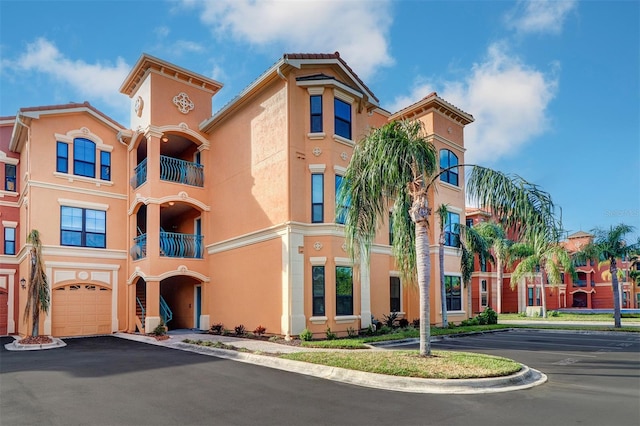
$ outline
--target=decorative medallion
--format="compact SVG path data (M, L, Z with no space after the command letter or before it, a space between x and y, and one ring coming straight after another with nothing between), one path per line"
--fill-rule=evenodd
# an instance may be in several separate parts
M346 252L346 247L347 249L346 243L343 243L342 246L342 250Z
M317 251L321 250L323 247L322 243L318 242L315 242L314 245L314 249Z
M313 155L317 157L321 155L322 153L322 151L320 147L315 147L313 150Z
M341 156L342 160L345 161L347 160L348 156L346 152L342 152L340 156Z
M194 109L194 104L189 98L187 94L183 92L173 97L173 102L181 113L186 114L190 112L190 111Z
M78 273L78 278L82 280L86 280L89 276L88 272L84 271L82 271Z
M141 96L138 96L135 102L134 106L134 110L137 116L140 117L141 117L144 104L144 102Z

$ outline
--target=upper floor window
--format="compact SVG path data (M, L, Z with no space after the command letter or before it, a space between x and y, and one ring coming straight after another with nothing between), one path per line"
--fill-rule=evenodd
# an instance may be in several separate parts
M100 151L100 179L109 181L111 176L111 153L106 151Z
M389 214L389 223L388 221L389 226L388 237L388 242L390 246L391 244L392 246L394 237L393 230L393 215L391 211Z
M86 139L78 138L74 140L74 174L76 175L95 178L95 170L96 156L95 143Z
M447 216L445 226L445 245L453 247L459 247L460 241L459 234L460 218L459 214L451 212L447 212Z
M312 215L311 219L312 223L319 223L323 222L323 214L324 192L324 185L323 180L325 175L321 173L313 173L311 177L312 177L311 186L312 210Z
M73 207L61 206L61 245L72 246L100 248L106 248L106 211L95 210Z
M473 226L473 219L471 219L467 218L466 221L466 227L468 228L472 228Z
M453 166L458 166L458 157L452 152L448 150L444 149L440 151L440 169L442 173L440 176L440 180L448 183L452 185L458 186L458 168ZM442 171L450 167L455 167L444 171Z
M401 312L401 287L400 278L391 276L390 279L390 312Z
M16 192L16 165L10 164L5 164L5 190L7 191Z
M56 171L62 173L68 173L68 144L63 142L57 142L57 152Z
M335 134L339 136L343 137L347 139L351 139L352 135L351 126L351 105L339 99L335 98L334 101L335 123Z
M310 98L310 133L321 133L323 130L323 122L322 99L322 95L311 95Z
M9 255L16 255L16 228L6 227L4 229L4 254Z
M340 224L344 224L346 219L346 211L350 204L349 199L343 204L339 204L340 201L339 198L340 189L344 181L344 177L340 175L335 175L335 195L337 210L336 219L336 223Z

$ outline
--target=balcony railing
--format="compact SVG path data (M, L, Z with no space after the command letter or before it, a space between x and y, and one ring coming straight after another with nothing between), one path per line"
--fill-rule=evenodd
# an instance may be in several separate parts
M160 256L166 257L185 258L203 258L204 249L203 244L203 235L175 233L160 231ZM134 246L131 248L130 253L133 260L137 260L146 257L147 253L147 235L144 234L134 238Z
M200 164L165 156L160 156L160 179L166 181L181 183L188 185L202 187L204 186L204 173L203 166Z
M573 282L573 286L576 287L587 287L587 280L576 280Z
M191 258L203 258L203 239L202 235L175 233L162 231L164 232L160 232L160 256L170 257Z
M143 161L138 164L134 170L134 174L131 179L130 184L133 189L137 188L147 181L147 161L146 157Z

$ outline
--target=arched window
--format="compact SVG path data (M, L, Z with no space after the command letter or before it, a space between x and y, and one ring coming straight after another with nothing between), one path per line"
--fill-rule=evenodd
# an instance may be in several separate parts
M74 174L77 175L95 178L95 172L96 152L95 143L87 139L79 138L74 140Z
M446 169L458 165L458 157L454 153L449 150L444 149L440 151L440 168L441 172ZM454 167L443 172L440 176L440 180L448 183L452 185L458 186L458 168Z

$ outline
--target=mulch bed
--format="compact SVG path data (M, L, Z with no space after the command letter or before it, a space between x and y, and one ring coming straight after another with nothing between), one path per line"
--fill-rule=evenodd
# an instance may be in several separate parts
M19 344L32 344L36 345L53 343L53 339L51 337L47 336L28 336L18 341Z
M152 337L156 339L158 341L168 340L171 337L168 335L163 335L147 334L148 337Z

